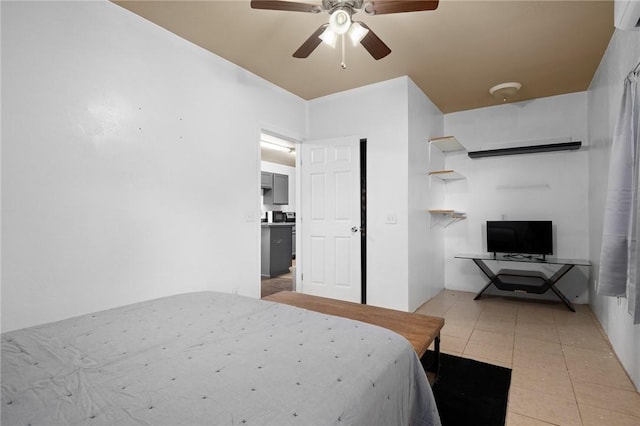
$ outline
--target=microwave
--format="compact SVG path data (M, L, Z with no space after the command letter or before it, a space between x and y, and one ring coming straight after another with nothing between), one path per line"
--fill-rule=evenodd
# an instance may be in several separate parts
M278 223L285 222L286 220L286 216L284 212L280 211L268 211L267 214L267 222L270 223Z

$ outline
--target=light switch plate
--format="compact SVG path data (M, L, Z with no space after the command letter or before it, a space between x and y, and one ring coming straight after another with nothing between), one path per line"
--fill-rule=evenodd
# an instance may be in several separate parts
M397 213L393 212L387 212L385 218L385 223L388 224L397 224Z

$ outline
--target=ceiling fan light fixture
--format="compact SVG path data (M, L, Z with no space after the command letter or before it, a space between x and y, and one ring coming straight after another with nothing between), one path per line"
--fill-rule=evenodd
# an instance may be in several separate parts
M347 32L351 26L351 17L350 13L346 10L342 8L337 8L331 15L329 21L329 26L335 33L339 35L343 34Z
M514 96L518 92L522 86L522 84L517 82L507 82L494 86L489 89L489 93L493 96L502 100L505 101L510 97Z
M358 45L364 38L369 32L369 30L361 25L361 24L357 22L353 22L348 32L351 41L354 47Z
M331 28L330 26L326 28L326 29L319 37L322 41L324 43L332 47L332 48L336 48L335 47L338 36Z

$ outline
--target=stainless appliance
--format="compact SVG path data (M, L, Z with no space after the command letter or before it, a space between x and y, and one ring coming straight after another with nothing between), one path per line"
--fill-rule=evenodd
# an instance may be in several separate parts
M294 212L284 212L285 216L285 222L294 222L295 224L296 218L296 213Z
M267 214L267 222L270 223L281 223L286 221L286 217L284 212L280 211L268 211Z

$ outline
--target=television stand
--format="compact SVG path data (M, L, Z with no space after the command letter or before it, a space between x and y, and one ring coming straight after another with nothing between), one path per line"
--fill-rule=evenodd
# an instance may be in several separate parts
M478 300L487 289L492 285L501 290L522 293L543 294L550 290L572 311L575 312L575 308L572 303L555 285L563 276L576 266L591 266L590 262L585 260L561 259L548 257L540 258L525 257L497 254L488 254L456 255L455 258L473 260L489 281L475 297L474 300ZM554 264L563 265L549 278L540 271L505 269L501 269L494 273L484 261L494 261L517 262L544 264Z
M533 257L533 255L511 254L502 254L501 257L508 258L513 261L519 261L521 260L527 262L534 262L532 261L540 262L538 261L545 262L546 260L546 255L544 254L540 255L543 257ZM503 259L498 259L498 254L493 252L493 260L505 260Z

